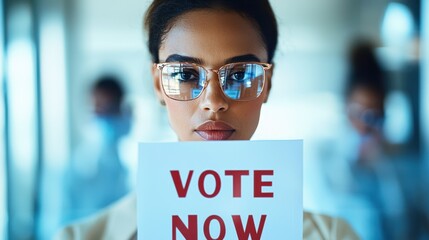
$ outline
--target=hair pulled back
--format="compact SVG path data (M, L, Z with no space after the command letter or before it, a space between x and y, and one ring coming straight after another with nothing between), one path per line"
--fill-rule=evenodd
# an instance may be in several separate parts
M148 47L153 63L159 63L159 49L166 35L177 18L185 13L196 10L209 9L218 9L228 11L236 12L254 22L258 30L265 45L268 55L268 62L271 62L277 45L278 31L276 18L268 0L154 0L146 13L144 21L145 27L148 33Z

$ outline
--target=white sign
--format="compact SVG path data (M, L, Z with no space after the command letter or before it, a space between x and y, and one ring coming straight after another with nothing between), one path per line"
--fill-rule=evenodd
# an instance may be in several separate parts
M303 210L302 205L302 147L302 141L295 140L291 141L222 141L159 143L140 143L139 148L139 166L137 192L138 214L138 238L142 240L151 240L155 239L166 240L187 239L185 240L224 239L253 240L302 239Z

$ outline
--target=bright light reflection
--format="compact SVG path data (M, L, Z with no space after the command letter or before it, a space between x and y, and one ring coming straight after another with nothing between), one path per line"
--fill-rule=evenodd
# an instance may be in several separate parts
M44 154L46 167L61 168L66 162L68 153L67 128L68 124L67 111L67 88L65 76L65 62L64 35L62 23L58 17L54 16L46 19L43 23L40 34L41 38L40 45L41 43L41 78L42 100L42 108L44 147Z
M16 168L25 172L31 172L34 166L36 153L37 153L35 136L36 130L36 112L35 114L36 104L35 87L34 50L31 41L24 39L20 39L11 42L7 50L8 56L7 62L8 76L8 84L10 131L10 137L11 155Z
M386 100L386 120L384 129L386 136L390 142L398 144L405 143L409 139L411 132L412 125L411 112L411 105L407 97L401 92L397 91L389 94Z
M409 45L412 40L414 32L415 27L412 15L409 9L405 5L398 3L390 3L387 8L385 14L382 24L381 31L381 36L385 47L381 49L382 56L386 65L386 67L392 70L396 70L401 68L406 60L409 54Z
M412 15L409 9L405 5L398 3L390 3L387 8L383 21L382 26L382 35L383 41L389 45L400 45L405 43L412 37L414 30L414 24Z

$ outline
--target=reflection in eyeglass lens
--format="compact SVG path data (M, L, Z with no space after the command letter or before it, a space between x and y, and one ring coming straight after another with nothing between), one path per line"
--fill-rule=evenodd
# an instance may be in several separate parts
M233 65L229 67L225 68L225 73L219 76L221 77L222 88L227 96L233 99L250 100L258 97L262 91L264 79L264 70L262 66L255 64L240 64L238 65Z

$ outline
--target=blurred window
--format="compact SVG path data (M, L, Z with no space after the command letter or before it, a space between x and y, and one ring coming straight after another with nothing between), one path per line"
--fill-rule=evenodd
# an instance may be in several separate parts
M66 74L65 67L65 56L64 15L62 11L63 1L56 0L55 2L45 1L41 1L39 25L40 33L39 43L40 49L40 83L41 105L41 129L43 152L43 160L42 164L43 170L40 174L39 209L37 232L37 238L44 239L51 239L53 234L58 230L61 220L60 216L63 210L61 205L62 181L61 174L67 162L69 153L68 130L69 123Z
M0 239L6 239L6 214L7 210L6 203L7 190L6 188L7 184L6 179L6 173L5 168L6 164L5 133L5 120L6 116L5 111L5 106L4 83L4 71L3 67L4 63L3 61L4 57L4 48L3 50L4 42L3 43L4 35L3 10L3 2L4 1L0 0Z
M6 139L9 153L7 170L8 178L8 233L10 239L29 239L33 238L34 228L34 222L36 170L36 164L38 155L37 132L37 99L35 55L34 43L32 37L32 25L30 4L27 2L8 2L6 22L6 59L6 89L7 95L8 139Z

